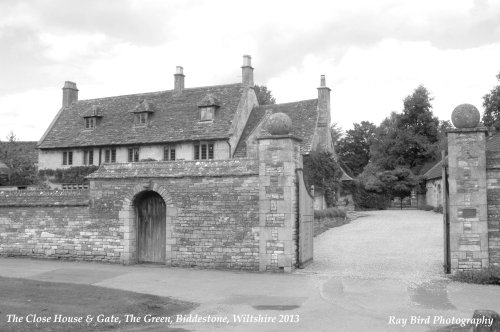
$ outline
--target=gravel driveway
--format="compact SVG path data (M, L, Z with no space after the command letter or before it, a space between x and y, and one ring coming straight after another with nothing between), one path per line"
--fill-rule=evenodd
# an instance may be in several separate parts
M314 262L303 270L304 273L309 273L333 276L373 279L395 279L408 283L420 283L436 279L442 278L443 246L443 236L442 215L432 212L416 210L388 210L384 211L371 211L361 213L361 217L346 225L329 230L315 238L314 249Z

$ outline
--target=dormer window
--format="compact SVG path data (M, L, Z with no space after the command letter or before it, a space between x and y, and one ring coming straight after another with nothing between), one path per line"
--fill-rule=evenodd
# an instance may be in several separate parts
M201 122L208 121L213 121L216 117L216 112L219 107L220 104L218 100L214 95L210 94L207 94L198 104L198 106L200 110L200 120Z
M151 117L151 115L155 112L155 108L153 104L149 101L147 100L143 100L137 105L133 111L130 111L135 114L135 125L138 126L146 126Z
M84 119L84 128L88 130L91 130L97 127L98 121L98 119L102 118L102 110L100 106L94 105L93 105L90 110L89 110L83 115Z

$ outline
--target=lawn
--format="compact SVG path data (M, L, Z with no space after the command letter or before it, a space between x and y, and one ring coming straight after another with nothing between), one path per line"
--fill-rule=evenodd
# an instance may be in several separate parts
M0 331L106 331L116 329L138 328L146 326L170 328L167 322L159 323L143 322L154 316L164 320L177 314L186 314L197 306L193 303L180 301L175 299L87 285L49 282L0 277ZM126 322L127 315L135 315L135 322ZM20 322L8 322L9 316L12 321L14 313ZM86 322L87 317L92 317L91 323ZM41 320L38 322L26 322L26 320ZM61 322L65 320L71 320L74 322Z

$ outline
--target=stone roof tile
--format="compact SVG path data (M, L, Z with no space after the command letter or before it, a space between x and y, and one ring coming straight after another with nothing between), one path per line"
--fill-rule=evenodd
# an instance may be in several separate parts
M39 148L52 148L94 146L156 143L206 139L219 139L228 137L231 124L244 88L239 84L233 84L184 89L182 94L175 94L173 90L78 101L63 110L50 131L39 145ZM220 103L216 119L210 123L200 121L200 112L197 104L202 101L205 96L210 94L214 96ZM150 120L147 126L134 126L134 114L130 113L145 100L156 110L150 116ZM99 122L97 127L92 130L84 130L84 117L96 107L100 108L102 117Z
M237 158L246 157L246 140L252 132L256 129L267 113L276 113L281 112L287 114L292 121L292 130L290 134L301 139L301 153L306 154L311 151L318 115L318 99L312 99L295 102L279 104L264 105L256 107L252 110L241 138L234 155ZM266 136L271 135L267 131L264 124L258 136Z

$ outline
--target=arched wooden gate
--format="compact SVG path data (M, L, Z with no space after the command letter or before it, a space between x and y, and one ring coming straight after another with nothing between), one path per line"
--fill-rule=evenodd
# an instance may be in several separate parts
M166 245L166 206L162 197L154 191L148 191L138 196L135 203L137 220L137 243L138 263L165 263Z

